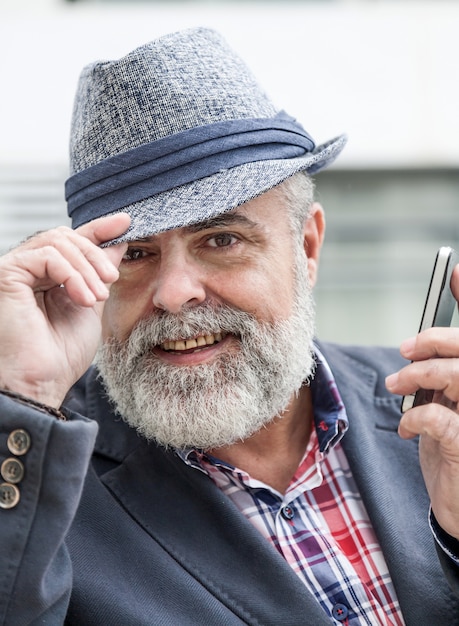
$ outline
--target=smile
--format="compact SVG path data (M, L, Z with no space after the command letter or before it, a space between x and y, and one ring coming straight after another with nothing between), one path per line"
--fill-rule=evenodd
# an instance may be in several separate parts
M201 335L193 338L176 340L167 340L160 345L161 349L167 352L181 352L191 350L200 350L219 342L226 337L227 333L219 332L218 333L206 335Z

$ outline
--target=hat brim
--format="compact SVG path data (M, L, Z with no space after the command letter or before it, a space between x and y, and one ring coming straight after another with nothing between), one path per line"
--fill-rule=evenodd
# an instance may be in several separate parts
M219 172L208 177L186 184L134 203L112 213L126 212L131 218L130 227L122 236L104 243L104 247L145 238L158 233L198 223L234 209L268 191L299 171L304 171L313 174L329 166L336 158L345 146L347 139L346 135L341 135L319 146L312 152L298 158L260 161L245 164Z

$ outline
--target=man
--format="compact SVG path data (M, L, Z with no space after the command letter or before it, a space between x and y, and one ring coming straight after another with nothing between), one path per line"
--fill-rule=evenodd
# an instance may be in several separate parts
M345 146L343 136L317 148L307 132L284 112L278 112L241 61L213 30L194 29L160 38L117 61L97 63L82 71L72 124L71 173L66 192L74 229L60 228L31 237L0 260L0 392L2 473L0 525L3 548L0 570L0 612L2 624L230 625L235 624L409 624L442 625L459 623L457 592L459 520L458 332L450 329L432 329L402 345L403 362L392 349L345 349L315 342L312 294L325 227L323 209L313 201L311 174L327 166ZM410 410L400 419L400 398L385 391L384 376L403 368L386 381L394 394L412 393L420 387L438 390L436 402ZM418 434L426 488L418 461ZM458 296L459 275L451 283Z

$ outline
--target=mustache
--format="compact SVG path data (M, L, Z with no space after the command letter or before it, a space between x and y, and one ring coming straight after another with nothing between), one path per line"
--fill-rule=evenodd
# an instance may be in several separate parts
M156 311L147 318L143 318L134 326L126 343L138 353L146 352L152 348L169 340L180 340L192 338L202 335L213 335L220 332L237 336L243 339L250 336L261 326L267 326L266 322L262 322L253 315L242 310L225 305L217 305L205 303L195 307L184 309L179 313L175 314L165 311Z

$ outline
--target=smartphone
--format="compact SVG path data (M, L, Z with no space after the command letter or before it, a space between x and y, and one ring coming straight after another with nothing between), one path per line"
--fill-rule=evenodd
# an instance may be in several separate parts
M441 247L437 253L426 299L419 329L420 332L430 327L447 327L451 325L452 319L455 311L456 301L451 291L450 285L451 275L454 268L458 261L458 255L451 247ZM411 408L431 401L434 393L432 390L419 389L415 394L408 395L403 397L401 407L402 413Z

